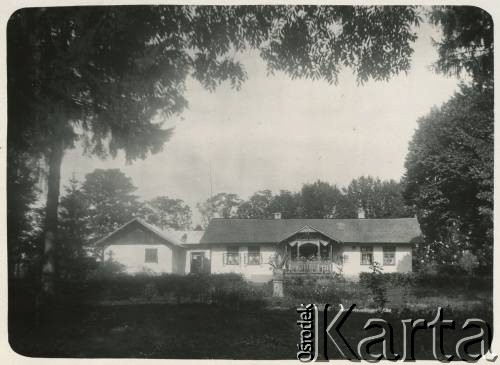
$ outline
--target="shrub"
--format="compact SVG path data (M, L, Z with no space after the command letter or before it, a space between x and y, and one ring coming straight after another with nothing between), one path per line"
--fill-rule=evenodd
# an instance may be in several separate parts
M309 277L285 277L284 284L284 291L286 296L297 301L321 303L335 303L339 302L339 291L337 287L338 281L333 279L332 277L321 278Z
M433 293L436 295L446 295L455 296L466 293L492 293L493 283L493 278L491 274L479 275L472 275L462 268L455 265L439 265L435 274L421 271L414 275L415 287L415 294L420 295Z
M370 304L373 305L380 310L383 310L390 302L394 308L394 306L402 306L407 303L415 288L416 278L415 274L411 273L384 273L377 267L370 272L360 273L359 277L361 286L370 293Z
M174 299L178 303L210 303L237 307L248 304L260 305L266 295L266 287L257 287L247 282L241 275L233 274L199 274L179 275L173 274L151 275L146 274L128 275L109 271L105 271L90 277L83 282L63 281L64 296L94 301L107 300L125 300L135 298L143 298L148 300L160 298L167 300Z
M119 274L124 273L125 269L124 265L117 262L108 260L104 262L96 262L91 269L88 270L88 274L86 275L85 280L90 281L94 280L109 279Z
M371 294L371 298L373 302L377 309L381 311L385 308L388 301L387 296L387 288L386 283L387 279L382 272L382 266L376 262L375 262L370 265L371 273L360 273L360 284L369 290Z
M210 278L210 289L212 298L212 302L223 305L228 306L234 305L238 308L244 300L252 301L252 289L250 284L244 280L243 276L230 273L232 274L213 274Z
M463 268L469 275L474 275L476 271L480 264L478 257L468 250L466 250L462 255L459 261L459 266Z
M158 289L155 283L149 282L151 283L147 283L144 290L144 296L149 299L157 298L159 294Z

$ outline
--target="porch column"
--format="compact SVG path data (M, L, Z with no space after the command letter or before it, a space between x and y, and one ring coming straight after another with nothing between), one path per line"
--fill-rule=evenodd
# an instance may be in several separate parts
M292 253L295 248L296 252L297 259L299 256L298 249L299 245L297 241L290 241L292 242L288 242L287 244L290 248L288 252L289 252L289 256L288 257L291 262L292 259Z
M286 269L288 269L290 264L291 259L292 247L288 248L289 247L289 243L285 243L285 258L284 256L285 263L283 268Z

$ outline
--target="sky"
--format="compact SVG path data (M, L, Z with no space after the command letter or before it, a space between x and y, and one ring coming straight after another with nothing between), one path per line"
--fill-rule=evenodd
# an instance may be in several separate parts
M434 73L429 67L438 57L430 38L440 39L436 29L424 23L419 29L411 70L384 82L371 81L363 85L357 85L355 77L350 69L345 69L340 75L338 84L332 85L325 81L293 80L283 74L268 75L264 63L254 51L240 56L249 77L238 92L224 83L214 92L207 91L196 81L188 78L186 96L190 107L180 115L165 122L166 127L175 126L174 135L160 153L127 165L122 154L115 159L101 160L95 157L83 157L81 147L66 152L62 167L62 181L63 187L73 175L80 180L96 168L119 168L132 179L140 199L148 199L162 195L182 199L192 207L194 225L200 222L195 204L210 197L211 187L214 195L220 192L235 193L245 200L257 190L268 189L278 193L280 189L299 191L303 183L321 180L344 187L354 178L364 175L378 176L382 179L400 179L404 172L404 162L410 140L417 126L417 120L428 113L433 106L438 106L449 99L457 89L459 80ZM212 177L210 185L210 168Z

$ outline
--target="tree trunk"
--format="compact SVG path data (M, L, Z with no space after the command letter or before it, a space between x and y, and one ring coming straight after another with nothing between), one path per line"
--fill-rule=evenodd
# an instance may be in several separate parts
M56 241L58 225L58 209L60 189L60 172L64 150L63 145L63 139L61 138L57 141L55 141L51 148L48 161L49 167L49 171L47 181L48 186L45 215L45 219L44 236L43 240L44 244L44 253L41 280L41 298L43 302L53 297L55 293L56 266Z

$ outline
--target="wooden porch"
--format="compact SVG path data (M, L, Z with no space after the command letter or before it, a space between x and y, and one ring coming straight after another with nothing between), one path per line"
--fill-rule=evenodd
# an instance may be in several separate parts
M286 240L282 241L284 253L287 258L284 268L285 273L290 274L313 274L318 275L325 274L338 273L340 266L339 256L341 252L337 241L321 232L307 225L302 228L302 229L288 237Z
M337 264L331 260L289 260L285 266L285 273L306 274L325 274L337 272Z

